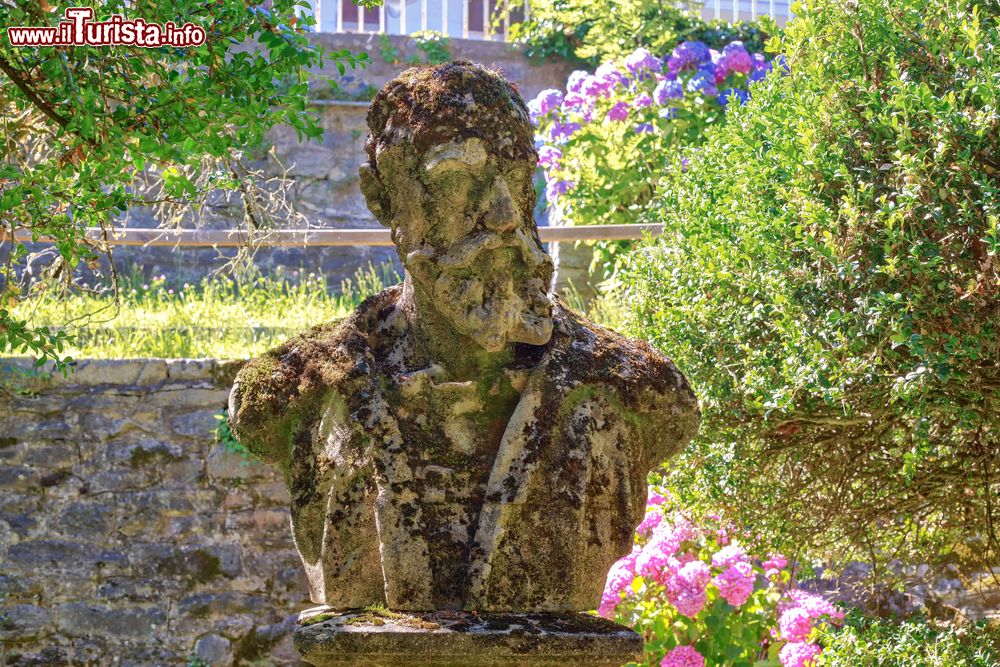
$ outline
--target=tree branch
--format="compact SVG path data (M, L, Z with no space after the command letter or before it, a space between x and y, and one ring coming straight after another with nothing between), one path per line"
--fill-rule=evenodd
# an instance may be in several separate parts
M47 116L65 129L70 121L61 115L49 104L36 93L29 84L13 66L2 56L0 56L0 68L32 103Z

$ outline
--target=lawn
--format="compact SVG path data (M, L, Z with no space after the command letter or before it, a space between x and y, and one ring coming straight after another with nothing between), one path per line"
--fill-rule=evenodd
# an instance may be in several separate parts
M198 284L169 285L163 276L146 283L136 273L121 283L117 304L113 292L106 288L79 291L63 299L53 291L18 305L12 314L29 319L30 325L64 330L76 339L64 351L75 358L249 358L272 348L302 329L347 316L364 298L401 279L390 264L376 267L370 264L335 289L322 275L301 271L283 272L238 282L228 277L205 278ZM21 349L3 353L8 356L19 356Z

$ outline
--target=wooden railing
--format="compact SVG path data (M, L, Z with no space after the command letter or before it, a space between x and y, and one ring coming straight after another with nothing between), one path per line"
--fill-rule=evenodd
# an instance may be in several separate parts
M389 230L384 228L362 229L284 229L259 231L250 236L245 231L178 229L135 228L113 230L107 234L108 245L121 246L224 247L235 247L250 244L267 247L359 246L393 246ZM539 236L543 242L569 242L593 240L636 240L662 233L663 224L637 224L633 225L555 226L539 226ZM30 230L18 229L13 236L16 243L51 243L52 239L41 237L33 240ZM92 228L87 231L87 239L97 242L105 240L101 229ZM0 244L7 242L11 234L0 227Z

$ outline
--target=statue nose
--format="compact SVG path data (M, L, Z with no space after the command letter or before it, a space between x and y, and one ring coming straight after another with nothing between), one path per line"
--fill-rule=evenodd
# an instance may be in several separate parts
M505 180L502 176L498 176L494 182L483 223L488 229L502 233L512 231L521 225L522 219Z

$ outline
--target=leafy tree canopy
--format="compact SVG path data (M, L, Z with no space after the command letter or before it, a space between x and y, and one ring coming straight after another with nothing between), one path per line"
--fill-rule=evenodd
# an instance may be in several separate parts
M97 22L116 14L162 24L192 22L207 31L203 45L187 47L91 46L13 47L5 34L0 34L0 230L0 252L7 255L0 277L0 350L18 350L65 362L61 352L66 336L13 317L9 307L27 296L15 269L29 255L24 243L10 243L15 230L29 230L33 238L53 238L59 257L46 274L68 284L73 271L82 261L96 267L100 255L110 253L105 243L84 236L88 226L108 230L113 218L132 206L165 203L190 207L211 190L236 190L243 198L247 219L258 222L262 210L254 174L243 161L243 151L259 144L269 128L282 123L294 128L300 137L318 138L322 131L306 106L307 71L333 59L340 70L366 63L364 54L327 50L306 37L313 22L304 0L272 0L267 7L242 0L108 0L91 3ZM44 0L17 0L0 6L0 26L53 26L65 18ZM155 175L157 186L151 190L134 187L139 174Z

